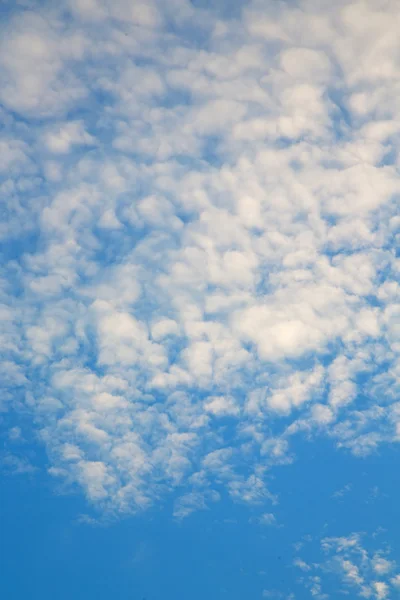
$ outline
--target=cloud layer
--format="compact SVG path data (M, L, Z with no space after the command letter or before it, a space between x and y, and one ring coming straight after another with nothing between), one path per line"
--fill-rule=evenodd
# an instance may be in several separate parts
M328 435L338 446L363 456L381 444L400 440L399 201L399 95L400 75L397 2L383 1L281 4L249 3L232 16L220 6L207 10L182 0L167 3L94 0L72 0L67 3L11 7L0 37L1 114L3 122L0 168L3 203L0 241L3 259L1 286L2 410L29 411L37 434L48 450L51 474L82 487L90 501L107 510L132 511L145 508L176 490L176 516L184 516L227 493L236 501L256 503L275 499L265 484L270 467L291 462L294 437Z

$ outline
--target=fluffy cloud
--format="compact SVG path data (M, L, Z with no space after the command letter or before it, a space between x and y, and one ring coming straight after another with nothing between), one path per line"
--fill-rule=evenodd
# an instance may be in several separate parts
M383 600L390 597L398 584L398 575L391 576L397 568L395 561L387 559L388 549L375 549L376 542L372 539L367 539L361 534L354 533L346 537L325 538L320 541L320 554L317 562L308 563L299 557L295 559L294 566L303 572L299 582L310 590L312 596L321 599L330 597L323 589L332 589L332 576L336 582L335 589L341 594L349 594L362 598L374 598L378 600ZM299 544L305 552L308 545L303 542Z
M32 10L14 9L3 26L0 67L4 82L0 94L5 125L1 138L0 187L4 202L0 239L3 254L0 289L3 409L28 411L50 458L50 473L82 487L92 503L111 511L138 511L179 488L174 513L180 518L218 498L215 487L236 501L255 503L274 499L266 482L269 467L292 461L291 440L294 435L327 435L341 448L363 456L381 444L400 440L400 411L396 398L400 380L398 217L399 114L396 101L400 77L394 3L340 1L332 8L303 0L291 6L249 2L238 15L222 15L181 0L172 3L77 0L55 6L44 3ZM347 578L361 576L347 562ZM376 597L388 595L377 580Z

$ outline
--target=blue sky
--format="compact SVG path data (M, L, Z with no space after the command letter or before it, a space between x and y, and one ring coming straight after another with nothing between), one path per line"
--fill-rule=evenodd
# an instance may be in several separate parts
M319 2L192 2L185 0L68 0L57 2L3 2L0 38L0 194L0 322L1 440L2 594L5 598L174 600L268 598L287 600L352 598L391 599L400 595L400 567L396 470L400 432L399 142L400 116L397 100L400 79L397 2L386 0Z

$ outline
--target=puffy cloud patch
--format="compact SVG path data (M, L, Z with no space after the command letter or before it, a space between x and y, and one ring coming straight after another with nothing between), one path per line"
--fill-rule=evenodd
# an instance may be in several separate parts
M355 597L383 599L388 598L395 592L399 576L391 576L397 567L396 562L388 558L389 554L388 548L379 549L373 548L376 544L373 539L366 539L365 535L354 533L348 536L331 538L324 538L319 541L321 553L317 562L305 562L300 556L294 560L294 566L302 572L299 582L314 596L319 599L331 597L325 590L332 590L332 581L335 581L335 588L339 594L349 594ZM306 551L309 545L302 542L300 546Z
M181 518L226 494L235 501L257 504L276 501L267 484L269 469L293 461L292 441L295 435L327 435L340 449L364 456L382 444L400 441L398 394L400 378L398 215L399 116L396 101L400 79L395 3L341 1L333 7L301 0L296 4L267 6L254 0L232 15L220 15L182 0L168 3L94 0L73 0L54 6L44 3L32 10L14 9L3 26L0 60L3 129L0 144L0 187L5 206L0 231L2 258L0 290L2 410L27 410L49 456L51 474L83 488L89 500L105 510L133 512L162 501L175 490L175 515ZM362 577L347 557L342 565L348 581ZM370 592L384 599L389 582L376 580ZM377 576L387 567L376 558ZM312 585L319 594L322 583L316 578Z

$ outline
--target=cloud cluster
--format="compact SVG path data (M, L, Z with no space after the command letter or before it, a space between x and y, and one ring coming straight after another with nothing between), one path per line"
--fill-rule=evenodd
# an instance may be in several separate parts
M400 589L400 577L397 573L398 568L395 561L391 560L388 548L367 550L365 546L373 546L373 540L365 540L365 536L355 533L345 537L323 538L320 543L322 555L322 561L310 564L299 558L295 559L294 566L302 572L299 582L310 591L311 596L319 600L327 599L331 597L325 590L334 588L337 593L379 600L384 600ZM302 542L300 546L305 546Z
M265 484L270 467L292 461L292 439L298 435L328 435L341 447L363 456L381 444L400 440L399 215L399 109L397 101L400 78L397 2L374 0L270 5L256 1L243 5L240 14L194 7L190 2L73 0L61 4L41 3L32 8L14 7L2 25L0 57L2 128L0 169L3 204L0 243L2 254L0 293L2 401L5 410L29 410L39 439L46 445L53 475L82 486L89 500L108 510L135 511L162 500L172 490L177 490L176 514L181 517L227 493L235 500L255 503L275 499Z

